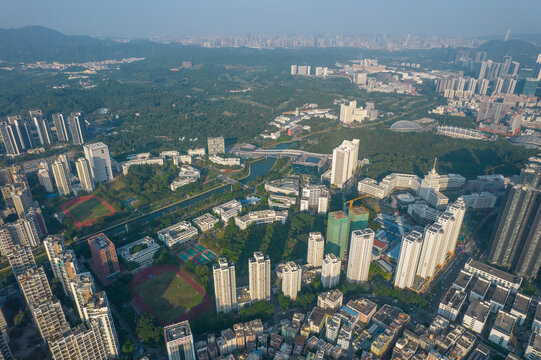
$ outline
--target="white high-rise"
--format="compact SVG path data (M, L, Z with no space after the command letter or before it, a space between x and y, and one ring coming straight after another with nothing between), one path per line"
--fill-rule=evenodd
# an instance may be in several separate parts
M352 141L344 140L341 145L337 147L333 150L333 154L331 174L331 185L342 188L347 181L352 177L357 167L359 147L360 142L359 139L353 139Z
M454 229L456 225L456 219L452 212L446 211L438 217L437 223L441 225L442 229L444 230L443 249L438 255L437 264L444 264L446 256L448 252L449 246Z
M328 210L329 195L328 188L324 185L306 185L302 190L302 194L300 202L300 211L315 211L318 213L326 213Z
M61 161L57 159L51 166L52 171L58 191L61 196L65 196L70 195L72 191L71 184L65 170L65 166Z
M321 280L323 288L331 288L337 286L340 280L341 265L341 261L338 257L331 253L326 255L323 261L321 276Z
M431 226L425 229L423 245L416 274L422 278L428 279L434 275L436 267L438 264L438 260L442 257L441 253L446 254L445 232L442 226L437 223L433 223Z
M453 227L449 236L447 252L455 252L456 246L460 232L465 213L466 213L466 206L464 201L462 197L459 197L455 202L448 207L447 211L453 214L455 218L455 223Z
M286 263L284 268L282 270L282 291L285 296L293 300L295 300L299 291L301 290L302 280L302 271L301 267L291 261Z
M398 265L395 275L394 285L399 288L405 288L410 287L413 285L418 265L423 243L423 235L419 232L414 230L403 237L402 242Z
M226 313L237 309L236 285L235 268L234 264L228 262L226 258L220 258L217 264L213 264L213 273L216 308L217 313Z
M370 264L372 257L372 251L375 233L369 228L366 229L353 231L351 237L347 271L346 277L349 282L355 283L366 282L368 279Z
M117 358L119 354L119 344L115 327L106 294L103 291L91 296L87 301L83 309L84 316L83 319L89 323L92 328L98 329L98 333L101 337L107 353L110 358Z
M89 192L94 191L94 182L90 171L90 167L87 159L81 157L76 161L76 165L77 173L79 179L83 190Z
M101 142L97 143L89 144L83 146L85 157L87 159L90 166L90 170L94 183L104 182L108 181L113 180L113 174L111 164L110 156L108 146Z
M168 356L168 360L196 360L193 337L190 326L188 321L184 321L164 327L164 334Z
M307 264L313 267L321 267L323 262L324 250L324 238L320 232L311 232L309 235L308 241Z
M252 301L269 301L271 297L271 288L270 284L271 280L271 273L270 258L261 252L255 252L252 258L249 259L249 290Z
M52 193L54 190L53 180L50 173L50 170L49 166L46 162L42 162L39 166L39 169L37 174L39 182L46 190L47 192Z

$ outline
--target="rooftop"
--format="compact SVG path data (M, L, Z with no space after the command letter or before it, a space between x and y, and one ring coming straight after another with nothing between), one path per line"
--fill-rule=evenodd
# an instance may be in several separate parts
M513 328L515 323L516 317L505 312L501 310L499 310L495 321L493 326L493 330L496 330L504 334L511 335Z
M467 310L466 311L465 316L468 316L477 320L484 323L486 320L490 312L490 307L484 303L480 302L478 298L474 298L471 302Z
M457 286L463 289L466 289L470 282L473 276L470 273L463 270L461 270L461 271L454 282Z
M479 277L476 281L474 286L471 292L477 294L481 295L484 298L491 284L490 282L484 279L480 278Z
M510 292L509 290L501 286L497 286L492 297L491 301L493 301L497 303L498 304L505 305Z
M521 314L527 314L528 312L529 307L531 299L531 298L525 295L518 293L513 304L512 311L515 311Z
M467 265L474 268L478 270L489 274L496 277L504 280L519 285L521 282L521 278L500 270L488 265L473 259L468 259Z
M88 239L89 243L90 243L95 247L100 250L102 250L109 247L110 246L114 246L110 240L109 240L105 234L101 233L101 234L96 235Z
M446 292L443 297L441 301L441 304L443 304L453 309L457 309L461 307L466 297L466 293L464 292L451 287Z
M164 328L165 335L166 339L167 342L176 340L187 336L191 336L191 329L188 321L182 321L182 322L175 324L170 325Z

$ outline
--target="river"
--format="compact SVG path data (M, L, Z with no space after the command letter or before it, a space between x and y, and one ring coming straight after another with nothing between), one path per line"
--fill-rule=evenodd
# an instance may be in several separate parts
M165 208L141 217L133 221L147 222L166 215L172 213L181 208L192 205L198 202L207 200L212 196L229 190L229 186L224 186L203 194L192 198L177 204ZM271 170L277 159L269 157L252 163L250 174L249 176L239 181L240 183L245 184L259 176L262 176ZM106 236L113 236L125 230L125 225L121 224L105 231ZM275 149L286 149L292 147L294 143L281 143L272 148Z

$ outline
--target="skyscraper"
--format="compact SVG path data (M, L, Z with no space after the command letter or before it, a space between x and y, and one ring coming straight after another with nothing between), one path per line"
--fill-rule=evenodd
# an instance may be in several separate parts
M300 266L293 262L289 260L285 265L282 270L282 291L285 296L293 300L297 299L297 295L301 288L302 282L302 270Z
M114 244L103 233L90 237L88 240L89 245L92 255L95 272L104 279L107 279L117 275L120 271L116 250Z
M43 112L39 109L29 111L30 118L34 127L36 130L36 142L42 145L49 145L53 143L52 139L51 132L45 118L42 113Z
M418 266L417 269L416 274L422 278L429 279L435 272L436 266L438 265L438 261L441 257L441 253L446 254L447 252L447 244L444 235L445 232L440 223L433 223L431 226L425 229L424 239Z
M188 321L184 321L164 327L164 334L168 356L168 360L196 360L194 344L190 326Z
M399 288L405 288L410 287L413 285L423 244L423 235L419 232L414 230L403 237L397 269L395 275L394 285Z
M326 239L326 253L331 253L342 259L347 251L348 247L349 227L349 219L343 211L329 212Z
M76 165L77 173L79 179L82 187L84 191L90 192L94 191L94 184L92 176L90 171L90 167L87 159L81 157L76 161Z
M109 307L106 294L102 291L93 295L87 300L83 309L84 315L82 319L88 323L92 329L96 329L97 335L101 337L101 341L105 347L105 351L110 358L117 358L119 354L119 344L113 318Z
M71 113L68 117L68 124L70 137L75 145L81 145L85 143L86 137L86 129L84 120L81 113Z
M87 160L90 166L90 170L94 183L105 182L113 180L113 174L111 164L110 156L108 146L101 142L97 143L89 144L83 146L84 153Z
M228 262L226 258L220 258L217 263L213 265L213 274L216 309L217 313L226 313L237 309L236 283L235 270L234 264Z
M271 276L270 258L261 252L255 252L252 258L249 259L249 290L252 301L269 301L271 296L271 288L270 284Z
M21 143L16 131L15 126L7 123L0 123L0 133L2 142L3 142L6 153L9 156L14 156L22 154L26 150Z
M51 177L49 166L47 163L43 162L44 163L40 163L38 172L37 174L39 183L44 187L46 191L50 193L54 192L54 188L52 176Z
M341 145L337 147L333 150L333 154L331 174L331 185L342 188L345 184L354 174L357 167L359 147L360 143L359 139L353 139L352 141L344 140Z
M67 122L65 120L63 114L59 113L56 113L52 115L53 123L55 127L55 131L57 138L59 142L66 142L70 140L71 138L70 129Z
M346 278L350 282L355 283L366 282L368 279L370 264L372 257L372 250L375 233L370 229L368 228L363 230L357 230L352 232L351 242L350 246Z
M55 181L58 191L61 196L65 196L70 195L72 191L71 184L68 177L70 175L66 174L64 163L57 159L51 166Z
M349 232L352 233L356 230L361 230L366 228L368 224L369 212L363 207L353 207L348 209L349 228Z
M323 236L318 232L312 232L309 234L308 243L307 260L307 264L313 267L320 267L322 266L325 244Z
M21 186L14 189L11 193L11 198L14 206L19 217L20 218L24 217L29 210L34 204L32 197L30 188L25 186Z
M457 243L463 221L466 211L466 205L462 197L459 197L456 201L447 208L447 212L453 214L455 221L449 229L445 229L450 231L449 237L447 239L447 245L448 243L447 252L454 253L456 248Z
M332 253L326 255L323 261L321 276L321 280L323 288L331 288L337 286L340 280L341 260Z
M538 192L533 188L526 185L517 185L509 190L505 206L499 220L499 224L493 235L493 241L489 257L489 261L492 263L510 270L514 269L520 252L524 247L528 229L531 225L531 219L536 213L539 206L539 197Z
M63 239L57 235L46 237L43 242L54 276L60 280L65 294L71 297L73 296L71 291L70 284L80 272L78 261L73 250L69 250L65 249Z

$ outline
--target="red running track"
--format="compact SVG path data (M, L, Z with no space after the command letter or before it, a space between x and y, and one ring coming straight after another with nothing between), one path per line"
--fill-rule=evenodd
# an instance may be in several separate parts
M171 322L172 323L188 320L192 320L197 318L201 314L212 310L212 302L210 296L207 295L205 290L201 285L194 281L192 277L185 272L172 265L159 265L144 269L135 275L130 284L132 298L132 302L138 307L141 312L147 312L152 314L159 322L162 327L169 324L162 319L161 319L151 306L147 304L141 296L137 293L136 288L139 285L150 280L149 276L157 276L169 270L174 271L196 291L203 296L203 301L197 305L188 310L183 314Z
M67 216L73 220L75 226L79 229L90 225L102 217L114 215L116 211L113 206L100 197L95 195L85 195L87 196L82 196L68 201L60 205L62 212ZM71 213L68 208L75 204L83 202L93 198L94 198L101 202L111 213L105 215L82 222L78 221Z

